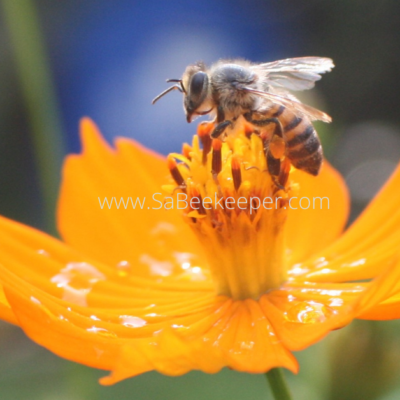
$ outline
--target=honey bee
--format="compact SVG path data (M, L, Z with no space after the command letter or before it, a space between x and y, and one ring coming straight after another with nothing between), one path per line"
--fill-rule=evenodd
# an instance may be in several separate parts
M274 177L279 176L281 166L280 158L284 156L289 159L293 166L315 176L319 173L323 159L321 143L311 121L316 120L331 122L331 118L325 113L302 103L288 91L299 91L313 88L323 73L328 72L335 66L330 58L310 57L285 59L261 64L254 64L243 60L219 61L208 68L201 62L188 66L181 79L170 79L166 81L176 83L155 98L153 104L166 94L176 89L184 94L184 109L189 123L197 116L209 114L213 115L215 127L211 134L214 139L233 129L241 116L254 127L254 132L262 136L269 174ZM274 155L270 144L276 137L284 142L284 154L280 156Z

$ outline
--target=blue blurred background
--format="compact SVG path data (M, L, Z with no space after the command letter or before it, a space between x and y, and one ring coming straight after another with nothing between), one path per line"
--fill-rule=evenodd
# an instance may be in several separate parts
M34 0L1 0L0 19L0 214L51 231L46 208L53 212L54 204L51 190L47 203L39 161L50 152L79 152L78 121L84 115L91 116L98 124L109 142L116 136L131 137L164 154L180 150L182 142L190 140L196 125L187 125L182 108L182 96L174 92L152 107L151 99L166 88L165 78L179 78L187 65L199 60L211 63L221 58L245 58L255 62L264 62L282 58L313 55L332 57L337 67L322 79L311 93L305 93L302 99L328 112L335 121L330 125L318 124L317 128L323 140L326 155L344 175L350 187L353 201L353 218L360 212L390 173L400 158L400 114L398 110L400 87L400 30L398 26L400 3L393 1L356 0L296 1L292 0L148 1L120 0L116 2L102 0L68 1ZM104 390L95 383L99 373L57 358L26 340L16 328L1 324L0 329L0 357L7 366L0 366L0 399L7 399L178 399L266 398L262 376L250 376L227 371L213 378L196 373L174 380L151 373ZM400 377L400 339L394 340L397 325L386 324L380 329L373 324L360 322L300 355L303 373L291 383L296 386L296 399L395 399L399 392L393 382ZM52 148L53 139L40 139L44 152L38 152L24 91L18 71L10 26L14 23L4 10L10 1L24 6L33 3L43 39L59 116L59 129L55 134L58 150ZM52 166L55 188L58 184L60 156ZM351 342L355 330L360 340ZM376 355L369 352L371 347L378 349ZM341 359L333 348L343 351ZM363 368L373 362L374 369ZM44 99L37 95L38 105Z

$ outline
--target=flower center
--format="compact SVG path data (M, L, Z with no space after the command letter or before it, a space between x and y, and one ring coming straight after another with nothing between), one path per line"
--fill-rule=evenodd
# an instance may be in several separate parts
M288 181L290 170L290 162L282 157L280 169L280 176L273 177L268 173L265 152L266 142L276 154L283 154L282 143L272 143L252 132L251 128L244 128L237 132L231 134L222 141L218 139L211 139L212 123L199 124L198 133L194 136L192 146L184 144L182 154L169 154L168 165L176 185L168 187L170 192L175 192L177 199L185 200L183 213L185 219L203 245L218 294L230 296L235 299L258 298L268 290L279 288L287 279L284 256L284 227L286 219L290 188Z

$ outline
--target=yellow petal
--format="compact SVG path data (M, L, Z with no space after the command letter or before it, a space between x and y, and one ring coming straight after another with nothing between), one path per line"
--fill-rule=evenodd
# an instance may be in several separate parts
M400 201L400 193L398 189L400 184L400 165L388 182L358 219L353 224L337 241L327 248L319 252L302 264L297 266L297 270L303 278L311 281L334 282L369 279L374 277L391 264L398 251L400 243L400 211L399 207Z
M1 319L13 324L17 324L17 320L14 313L13 312L10 305L7 300L3 289L1 285L0 286L0 319Z
M125 270L136 275L147 276L164 265L166 274L180 273L184 254L194 264L204 264L199 247L190 229L183 222L176 205L170 210L165 209L162 204L161 185L167 182L168 170L164 158L128 139L117 139L115 151L101 137L96 126L88 119L83 119L81 125L83 148L83 154L69 156L65 163L58 210L58 225L64 240L76 249L115 268L119 265L134 266Z
M319 175L315 177L299 170L292 172L291 179L300 188L292 193L293 197L290 202L287 225L288 263L290 265L300 262L324 248L335 240L342 232L348 217L349 209L349 197L347 188L341 176L326 160Z
M153 369L171 375L177 375L193 369L200 369L206 372L215 372L226 366L247 372L263 372L275 366L284 366L296 372L297 364L293 356L283 347L257 302L251 300L235 302L226 297L214 295L209 282L149 279L134 277L121 277L114 269L88 258L64 244L36 230L0 217L0 241L2 249L0 256L0 275L7 299L20 325L30 338L62 357L94 367L114 371L112 377L103 382L108 383Z

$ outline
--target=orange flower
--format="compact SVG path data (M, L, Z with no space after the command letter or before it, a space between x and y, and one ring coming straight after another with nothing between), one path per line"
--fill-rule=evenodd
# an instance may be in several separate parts
M341 177L326 161L319 176L315 178L284 164L278 185L266 174L261 138L240 133L223 143L209 140L207 125L202 125L191 146L185 145L183 155L170 155L167 160L128 139L117 139L114 150L106 144L91 121L86 119L82 123L83 154L69 156L65 164L58 211L59 228L65 243L36 230L4 218L0 218L0 281L4 290L0 294L0 317L19 325L31 339L64 358L113 372L101 383L108 384L154 369L169 375L179 375L195 368L212 374L226 366L242 371L258 373L282 366L296 372L299 366L291 352L311 345L332 330L346 325L354 318L387 319L400 317L400 267L396 255L400 240L400 168L364 213L345 233L341 235L348 213L348 195ZM178 193L202 204L187 203L182 211L167 204L177 200ZM162 207L160 189L167 181L168 167L175 181L163 188L172 194ZM125 200L127 207L104 204L105 197ZM329 210L326 204L307 207L316 198L329 198ZM267 206L257 208L257 201L268 197ZM203 142L204 151L199 148L199 137Z

